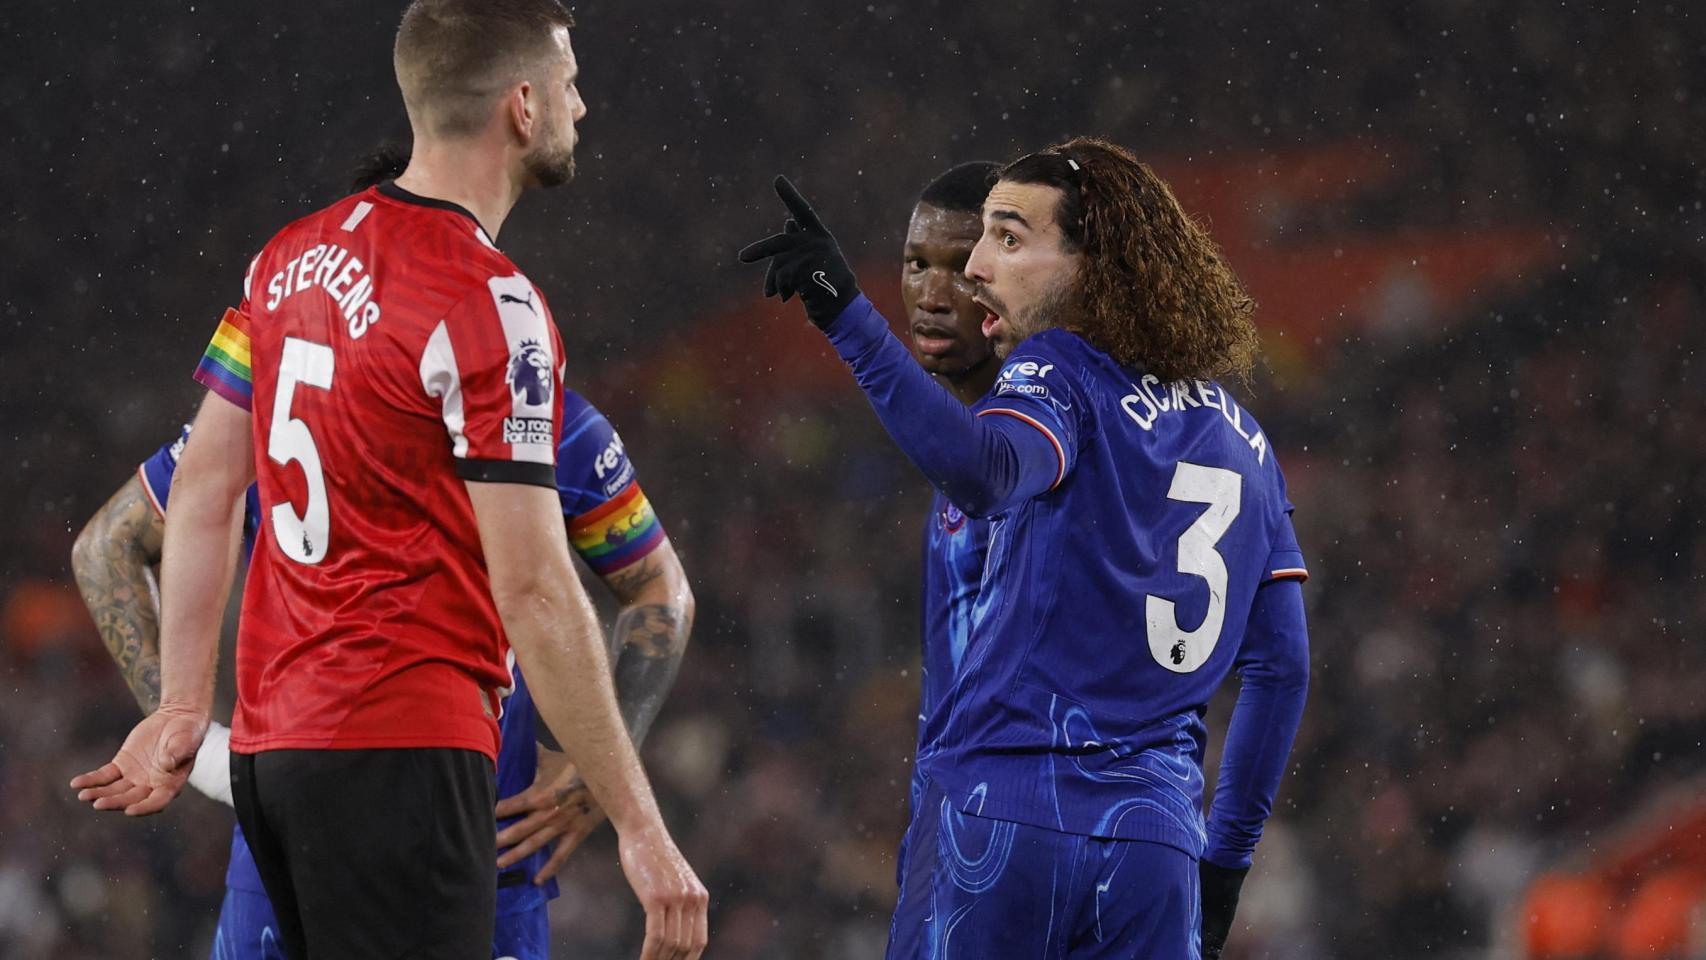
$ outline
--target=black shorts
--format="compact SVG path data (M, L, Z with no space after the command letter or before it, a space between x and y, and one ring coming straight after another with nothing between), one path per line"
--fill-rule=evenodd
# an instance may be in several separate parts
M490 960L495 913L495 784L493 763L481 753L459 749L281 750L231 756L233 797L239 821L277 916L285 953L295 960Z

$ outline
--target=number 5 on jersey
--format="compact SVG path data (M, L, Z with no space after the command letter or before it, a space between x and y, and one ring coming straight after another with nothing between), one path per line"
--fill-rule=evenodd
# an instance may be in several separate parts
M307 493L304 515L298 516L289 502L278 503L271 509L271 518L277 543L285 555L298 563L313 565L325 558L329 540L329 512L325 481L319 453L312 434L304 421L291 416L292 401L298 384L325 390L331 389L334 371L334 354L331 347L296 338L286 338L283 345L267 446L270 459L284 467L294 461L302 464Z
M1185 630L1178 624L1175 601L1151 595L1146 597L1147 636L1152 655L1161 666L1176 673L1192 673L1208 660L1220 639L1225 613L1228 569L1216 546L1241 511L1241 477L1234 471L1180 461L1168 492L1169 500L1207 504L1208 508L1178 537L1177 566L1179 572L1204 579L1208 590L1208 602L1202 623L1195 630Z

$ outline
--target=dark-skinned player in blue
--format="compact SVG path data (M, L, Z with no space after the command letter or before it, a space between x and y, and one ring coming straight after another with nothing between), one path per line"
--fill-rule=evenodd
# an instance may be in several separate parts
M983 309L973 300L974 288L963 272L981 233L981 208L999 166L990 161L961 163L940 174L923 189L910 217L903 252L901 287L907 332L919 365L969 408L992 388L999 366L992 344L982 331ZM919 720L919 750L924 747L929 715L944 701L969 643L972 615L982 577L989 538L989 520L968 516L937 490L926 521L921 566L921 690ZM915 810L922 799L923 782L915 765L910 799Z
M1258 347L1251 302L1207 235L1181 210L1166 185L1122 147L1082 137L1006 164L983 206L981 238L966 267L1003 365L992 393L969 410L919 368L860 291L830 232L785 177L775 184L790 214L782 232L741 250L743 262L769 261L764 289L786 299L796 295L851 369L886 429L930 481L967 515L992 519L991 540L964 661L927 727L918 765L925 791L904 845L907 856L887 954L892 958L1016 956L1218 958L1301 719L1308 682L1307 633L1300 581L1307 576L1277 460L1257 421L1218 381L1245 377ZM1209 817L1203 814L1206 703L1234 669L1242 679Z

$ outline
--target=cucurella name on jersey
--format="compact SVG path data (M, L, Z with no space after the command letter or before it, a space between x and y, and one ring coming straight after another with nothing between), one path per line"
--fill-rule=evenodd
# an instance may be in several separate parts
M1270 580L1306 577L1282 477L1258 423L1213 382L1164 385L1141 369L1127 368L1070 331L1047 329L1022 342L1006 360L992 392L968 411L924 374L867 300L860 296L826 330L893 437L936 486L971 515L991 518L989 545L964 652L937 708L927 711L918 762L920 774L963 812L1091 836L1161 842L1200 857L1208 842L1203 814L1203 707L1242 657L1259 586Z
M1164 383L1152 374L1145 374L1129 385L1132 392L1120 398L1119 406L1132 421L1145 431L1153 431L1157 419L1163 414L1178 414L1190 409L1211 409L1219 411L1227 423L1255 451L1258 464L1265 462L1268 445L1264 434L1252 424L1246 426L1242 410L1233 398L1216 384L1201 380L1179 381ZM995 396L1026 396L1047 400L1049 392L1043 381L1056 365L1022 360L1003 369L995 388Z
M1233 398L1213 384L1203 380L1181 381L1164 384L1152 375L1146 374L1131 386L1133 392L1121 398L1120 405L1133 422L1146 431L1153 431L1157 418L1166 413L1181 414L1189 407L1194 409L1205 408L1218 410L1227 423L1245 440L1256 454L1258 463L1266 462L1267 442L1261 430L1245 426L1241 409Z

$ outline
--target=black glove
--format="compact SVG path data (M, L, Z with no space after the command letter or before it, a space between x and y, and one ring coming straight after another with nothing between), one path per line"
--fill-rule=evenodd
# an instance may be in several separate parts
M1199 874L1201 893L1201 940L1203 960L1219 960L1231 927L1239 899L1241 887L1249 868L1233 870L1217 866L1202 859L1199 863Z
M764 285L764 296L780 295L784 303L798 293L812 323L822 328L838 317L858 294L856 280L834 238L818 218L812 208L785 176L777 175L774 188L792 216L784 223L784 231L746 246L737 255L746 264L769 258Z

